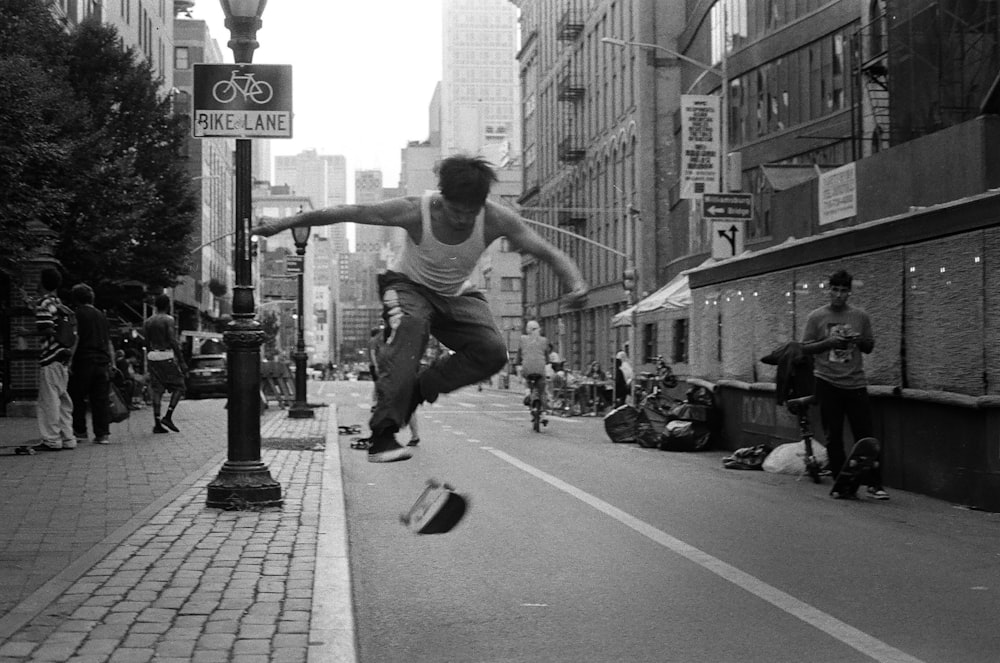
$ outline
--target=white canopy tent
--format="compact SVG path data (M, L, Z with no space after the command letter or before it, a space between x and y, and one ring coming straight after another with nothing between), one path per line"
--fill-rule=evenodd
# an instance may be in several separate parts
M665 285L636 304L616 314L612 319L611 326L616 327L631 326L633 313L638 314L657 311L685 310L692 302L687 273L681 273Z

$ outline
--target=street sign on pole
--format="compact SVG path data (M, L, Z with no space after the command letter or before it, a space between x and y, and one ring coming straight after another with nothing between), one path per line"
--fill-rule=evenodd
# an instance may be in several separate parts
M744 249L744 243L745 223L741 221L728 221L712 221L711 237L712 241L712 258L718 260L732 258L742 253Z
M706 193L703 197L703 218L707 220L721 220L750 221L753 216L753 194L745 193L711 194Z
M291 275L301 274L304 273L304 256L293 255L285 257L286 274Z
M197 138L225 137L230 138L292 138L292 65L258 65L237 63L221 65L211 64L194 64L192 123L192 135Z

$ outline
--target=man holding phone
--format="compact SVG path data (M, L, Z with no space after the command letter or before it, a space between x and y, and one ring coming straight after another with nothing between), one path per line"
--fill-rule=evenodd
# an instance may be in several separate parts
M865 311L847 303L852 291L853 278L846 270L840 270L831 275L829 282L830 303L812 311L807 318L803 339L803 351L814 356L815 393L827 442L828 468L835 478L846 460L843 438L845 417L849 422L854 440L872 436L873 426L862 354L870 354L874 348L874 336L870 319ZM885 500L889 498L881 483L881 463L873 472L872 484L868 488L869 495L875 499Z

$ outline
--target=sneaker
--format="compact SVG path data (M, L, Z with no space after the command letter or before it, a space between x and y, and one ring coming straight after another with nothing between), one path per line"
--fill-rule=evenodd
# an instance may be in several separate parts
M71 440L62 440L62 449L67 450L71 450L77 448L77 439Z
M162 426L176 433L180 432L176 425L172 422L172 418L169 416L165 416L167 417L162 418L160 422Z
M409 441L407 446L413 447L418 445L420 441L419 437L415 438L414 438Z
M106 445L110 444L109 436L100 436L94 439L94 444L102 445Z
M889 495L883 488L879 487L869 486L868 491L869 496L873 499L880 500L889 500Z
M155 423L152 433L157 434L166 434L170 432L159 423Z
M377 439L373 436L371 443L368 449L368 462L382 463L406 460L412 457L412 452L397 443L393 435Z
M61 443L59 446L50 445L43 442L32 447L31 448L35 451L58 451L62 449Z

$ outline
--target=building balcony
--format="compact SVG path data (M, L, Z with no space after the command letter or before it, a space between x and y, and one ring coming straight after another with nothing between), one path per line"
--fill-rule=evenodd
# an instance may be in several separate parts
M583 33L584 23L583 13L578 9L574 7L570 7L565 10L558 22L556 36L559 41L571 41L575 40Z
M560 141L558 148L558 157L560 161L567 162L577 162L583 159L586 154L586 150L579 139L573 138L567 138Z
M557 97L559 101L577 101L583 98L585 92L585 88L582 83L578 80L576 76L570 75L566 75L558 82L557 91Z

